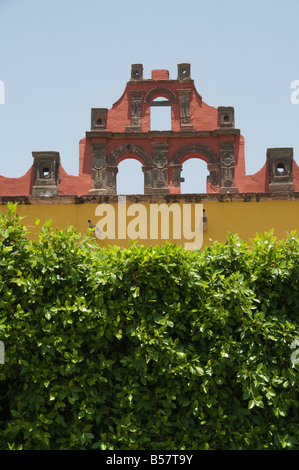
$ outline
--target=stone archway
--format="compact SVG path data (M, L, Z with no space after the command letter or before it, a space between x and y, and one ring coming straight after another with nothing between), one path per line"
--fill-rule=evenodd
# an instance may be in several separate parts
M145 166L152 166L153 162L152 157L141 147L134 144L124 144L117 147L108 155L107 160L107 165L113 167L111 166L117 166L121 158L127 154L138 157L137 159Z
M168 88L161 87L157 87L150 90L146 95L144 99L145 103L150 103L154 98L158 96L162 96L167 97L170 103L176 103L176 97L174 93Z
M200 157L207 162L208 168L210 174L208 178L211 184L211 187L218 187L220 182L219 183L220 173L220 163L219 158L214 152L211 148L203 144L197 143L191 143L193 144L188 144L182 147L176 151L172 158L169 166L172 172L172 183L174 188L180 188L181 182L181 178L182 164L184 159L189 155L195 154Z
M145 195L148 191L148 188L151 188L152 184L153 159L144 148L134 144L124 144L117 147L108 155L107 160L107 171L114 175L114 181L115 195L116 193L116 175L118 170L117 166L119 162L124 160L127 158L135 158L142 163L142 170L144 174L144 191Z

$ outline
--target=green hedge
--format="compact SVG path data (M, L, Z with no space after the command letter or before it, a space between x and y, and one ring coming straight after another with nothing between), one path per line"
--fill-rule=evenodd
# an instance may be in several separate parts
M177 245L146 247L133 244L128 250L115 247L100 249L91 234L82 239L71 226L63 231L52 230L50 222L41 228L38 242L28 241L25 228L16 212L16 206L8 204L8 214L0 217L0 338L5 345L5 364L0 365L0 449L146 449L150 450L243 449L299 449L298 365L291 345L298 336L299 283L299 239L294 232L283 241L277 241L272 233L257 236L249 245L231 233L225 244L217 243L200 251L188 251Z

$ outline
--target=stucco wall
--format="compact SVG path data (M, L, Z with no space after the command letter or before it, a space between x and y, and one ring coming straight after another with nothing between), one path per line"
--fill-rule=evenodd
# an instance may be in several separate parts
M202 204L208 219L208 230L203 233L203 245L209 245L216 240L224 243L228 232L238 233L241 238L247 241L254 237L257 232L264 232L274 228L274 234L280 239L286 236L287 232L299 229L299 192L291 195L253 194L241 194L221 195L217 194L209 195L183 195L149 196L140 195L132 196L126 196L126 209L133 204L142 204L149 215L151 205L165 203L169 205L177 204L182 208L186 204L190 204L193 210L196 204ZM96 215L96 209L103 204L111 205L117 212L119 200L116 196L95 196L72 197L55 196L57 197L42 198L38 197L0 198L1 213L6 213L6 205L8 201L18 202L18 214L25 217L24 222L31 233L30 238L36 238L38 230L35 225L35 218L40 219L40 224L47 220L52 218L54 228L65 228L69 225L73 225L81 234L86 234L90 219L94 225L102 218ZM131 239L118 239L117 234L115 239L98 240L100 245L116 244L120 246L127 246ZM164 244L166 240L146 238L137 242L148 245ZM181 239L169 239L172 242L184 245L186 241L182 235ZM126 216L126 225L133 220L134 216ZM127 227L122 227L123 234Z

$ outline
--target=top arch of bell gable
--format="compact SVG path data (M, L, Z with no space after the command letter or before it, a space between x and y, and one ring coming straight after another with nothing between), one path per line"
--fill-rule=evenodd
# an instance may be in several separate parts
M176 103L177 100L175 95L173 92L173 91L166 87L157 87L152 89L145 95L144 99L145 103L150 103L154 97L161 96L161 95L164 96L166 95L169 99L170 102L175 103Z

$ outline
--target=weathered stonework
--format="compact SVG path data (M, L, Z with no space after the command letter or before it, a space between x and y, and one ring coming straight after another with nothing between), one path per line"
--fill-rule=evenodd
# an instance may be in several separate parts
M153 161L153 167L144 167L145 179L145 187L144 194L162 193L161 194L169 193L168 180L168 142L152 142L154 158Z
M37 196L52 196L58 194L58 183L59 171L60 157L59 152L31 152L34 159L34 178L32 190L32 195Z
M142 80L143 76L143 65L141 64L132 64L131 69L131 80Z
M108 109L104 108L92 108L91 111L91 130L97 130L95 131L102 130L106 130L107 119L107 115Z
M175 154L171 160L170 165L172 169L172 181L174 187L180 188L181 178L181 174L182 166L181 162L185 160L187 156L198 155L202 155L208 163L208 169L210 172L208 179L212 187L219 187L219 171L220 163L216 154L212 150L212 149L202 144L187 144L179 149Z
M220 143L221 167L221 186L219 192L222 193L227 193L238 192L238 188L234 187L235 163L235 150L233 141L225 141Z
M117 167L108 167L106 160L106 152L107 144L104 143L92 144L92 188L90 191L91 194L116 194L116 179Z
M294 192L293 173L293 148L268 148L267 151L267 164L268 172L269 192Z
M190 80L191 78L191 67L190 63L181 63L179 64L178 65L178 80L182 81L185 80Z
M143 92L138 91L134 91L130 93L131 99L131 125L126 127L126 131L129 132L131 131L136 132L141 131L141 111Z
M178 90L179 94L180 106L180 119L181 131L187 130L192 132L195 128L191 125L190 106L190 97L191 89L184 89L182 90Z
M234 113L234 108L232 107L221 107L223 106L219 107L218 106L219 123L219 127L224 128L234 128L235 126Z

